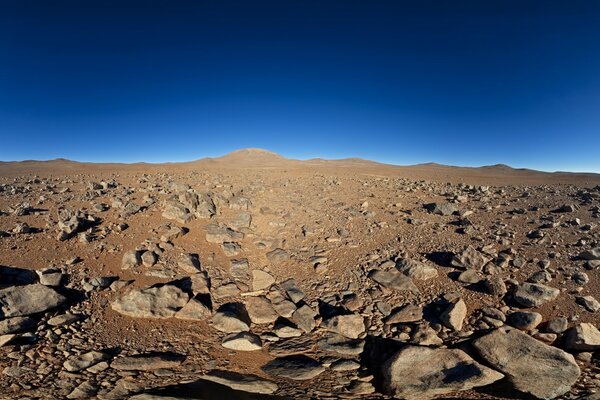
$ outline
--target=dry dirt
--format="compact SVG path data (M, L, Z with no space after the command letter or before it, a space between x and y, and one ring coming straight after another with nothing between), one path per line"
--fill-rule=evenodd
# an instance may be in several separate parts
M146 398L167 398L268 398L272 396L232 390L202 379L225 370L252 377L248 391L260 391L262 380L276 383L272 398L418 398L392 388L384 375L384 362L405 346L461 349L479 364L502 372L506 376L492 384L439 394L438 398L526 398L533 395L472 349L472 340L511 325L505 319L515 311L539 312L543 319L522 330L545 345L572 353L581 373L560 398L589 398L600 390L599 342L586 351L575 351L566 344L568 334L547 329L548 322L564 316L570 329L584 322L599 327L600 314L582 306L580 296L600 297L599 263L579 258L580 253L600 246L600 175L538 172L505 167L463 168L429 165L398 167L358 160L292 161L261 150L244 150L219 158L179 164L89 164L60 160L42 162L0 163L0 287L8 289L41 281L66 297L65 303L38 312L17 314L34 318L33 326L2 332L0 398ZM265 296L274 304L276 295L294 309L311 308L315 316L278 314L277 321L246 324L261 348L249 352L222 347L226 334L214 328L214 316L224 303L247 303L249 298ZM113 309L113 304L133 290L168 284L187 298L200 293L209 312L189 321L175 314L181 305L158 317L162 299L151 299L151 317L126 315ZM374 281L372 269L396 273L400 260L412 260L431 277L401 275L419 290L401 290ZM558 295L532 308L513 299L518 286L530 280L560 290ZM186 216L164 215L171 197L181 200L185 193L194 193L214 204L214 216L201 205ZM146 370L119 368L114 362L122 357L151 352L172 361L164 365L147 361ZM318 346L319 341L331 334L364 347L358 355L339 354ZM389 313L407 304L422 308L424 314L412 322L386 323ZM310 357L315 364L285 366L283 374L264 367L274 359L300 354ZM440 316L460 299L467 305L463 324L457 329ZM450 261L466 248L487 259L482 265L458 266ZM130 251L155 253L157 263L138 263L124 269L123 256ZM349 314L361 316L363 322L343 333L327 320ZM103 355L73 372L63 364L93 350ZM275 282L255 291L252 270L268 272ZM425 386L444 387L451 378L445 371L423 384L423 396L428 397ZM197 254L200 264L196 271L180 267L181 254ZM492 295L483 280L499 276L507 292ZM292 277L305 296L295 302L283 283ZM207 276L209 289L189 288L189 276ZM450 212L442 216L425 208L426 204L448 205ZM49 319L69 312L78 319L51 325ZM294 339L277 333L282 324L294 328ZM172 227L185 227L186 233L161 239ZM476 277L463 284L458 277L466 268ZM217 238L207 242L207 227L221 229ZM0 294L0 322L10 319ZM269 301L256 318L269 318ZM303 373L317 375L308 379L289 379L285 373L301 378ZM502 317L492 318L485 307L496 309ZM232 272L232 260L247 260ZM237 250L227 255L222 242ZM35 292L17 300L25 304ZM108 276L101 284L91 280ZM237 374L227 382L242 380ZM60 280L49 283L45 276Z

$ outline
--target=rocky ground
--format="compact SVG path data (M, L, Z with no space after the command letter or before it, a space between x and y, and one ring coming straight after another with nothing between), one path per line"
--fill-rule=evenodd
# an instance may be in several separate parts
M0 164L0 399L84 399L343 398L600 399L600 177L592 175L546 174L496 167L489 169L455 169L438 166L396 168L353 160L292 162L267 153L252 151L194 164L151 166L88 165L64 162Z

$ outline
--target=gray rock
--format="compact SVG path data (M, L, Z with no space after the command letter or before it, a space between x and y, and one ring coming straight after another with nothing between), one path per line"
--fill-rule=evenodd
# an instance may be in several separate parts
M146 251L142 253L141 258L142 262L145 267L152 267L157 262L158 258L156 254L152 251Z
M510 325L518 329L523 330L533 330L542 322L543 318L541 314L536 312L532 312L518 311L520 312L515 312L508 315L507 322Z
M414 305L406 305L406 306L392 310L392 311L385 321L386 324L406 323L411 322L415 322L420 321L423 317L423 311L422 307Z
M196 274L201 271L201 267L200 262L198 255L194 254L187 253L183 253L178 256L177 263L178 267L184 272L188 274Z
M268 273L261 270L252 270L252 287L254 291L262 290L267 289L275 282L275 280L272 275Z
M246 309L252 323L259 324L269 324L275 322L279 316L272 305L270 301L266 298L262 296L256 297L248 297L245 302Z
M333 332L352 339L358 339L365 331L364 317L359 314L350 314L348 315L338 315L330 318L323 322L323 326L327 331Z
M133 250L125 252L122 258L122 269L129 269L137 267L141 264L142 260L139 252L135 250Z
M260 338L256 335L249 332L241 332L237 333L234 333L227 336L223 339L222 346L229 349L240 351L251 351L260 350L262 347L262 343Z
M294 323L301 329L306 332L310 332L314 329L316 325L315 318L318 314L311 308L307 305L303 305L303 306L299 308L293 313L291 318Z
M597 247L592 249L584 251L579 254L579 258L583 259L584 260L600 260L600 247Z
M407 346L390 358L382 367L384 389L386 393L398 398L419 399L425 399L448 394L490 384L502 378L502 374L478 363L461 350L435 349L418 346Z
M567 330L568 326L568 321L567 319L562 317L558 317L548 321L545 325L545 331L551 333L559 334Z
M278 385L272 382L253 375L243 375L229 371L213 370L200 378L202 379L214 382L232 388L232 389L249 393L266 394L272 394L278 390Z
M293 303L297 304L305 297L305 293L298 287L294 279L291 278L281 283L282 288Z
M324 351L349 356L355 356L361 354L364 349L365 340L350 339L334 333L329 333L317 343L318 347Z
M34 329L37 325L36 320L30 317L15 317L13 318L8 318L0 321L0 335L12 334Z
M584 307L587 311L594 313L599 311L600 309L600 302L599 302L592 296L577 296L576 299L577 304L579 304Z
M577 380L580 374L580 370L573 357L573 356L559 349L545 344L518 330L511 330L507 332L497 330L473 341L472 344L481 356L485 360L496 369L504 373L515 389L543 399L551 399L565 394Z
M524 283L518 286L513 296L516 302L525 307L537 307L557 298L560 293L559 289L540 284L530 283Z
M465 317L466 317L467 309L465 302L461 299L458 300L449 304L439 317L440 321L447 327L456 331L460 331L462 328Z
M281 248L278 248L271 251L266 254L268 260L273 264L279 264L289 260L289 253Z
M181 364L185 360L186 356L169 353L150 353L148 354L141 354L123 357L114 359L110 365L111 368L124 371L148 371L162 369L170 369L175 368Z
M369 278L376 282L382 286L388 289L400 291L407 291L415 293L419 293L419 290L413 282L411 278L395 270L393 271L387 271L376 269L369 271Z
M315 377L322 373L325 369L318 361L307 356L301 355L294 355L274 359L263 366L261 370L270 375L296 380L307 380Z
M593 325L589 323L582 323L572 328L567 332L565 342L565 348L569 350L578 351L593 351L600 350L600 331Z
M63 367L70 372L77 372L90 367L102 361L108 360L111 357L107 354L102 352L96 351L91 351L81 355L72 357L67 360L63 363Z
M455 205L450 203L431 203L423 205L430 213L438 215L447 216L451 215L458 211Z
M205 320L211 316L212 312L211 308L207 305L206 305L200 298L196 297L189 300L174 316L176 318L186 320L192 320L196 321Z
M162 286L142 289L133 289L121 298L113 302L111 306L113 310L125 315L138 318L167 318L172 317L183 307L188 303L189 297L190 296L174 285L167 284Z
M21 316L25 316L42 312L55 308L66 302L66 298L50 287L39 284L32 284L30 285L16 286L0 289L0 317L5 318Z
M458 253L454 254L453 258L451 261L451 265L460 269L470 269L474 270L481 271L486 264L491 260L472 247L468 246Z
M483 283L488 293L494 296L500 297L504 296L507 292L506 284L505 284L503 279L500 276L496 275L495 276L491 276L485 279Z
M219 308L213 317L211 322L213 327L218 330L225 333L235 333L245 331L249 331L250 320L244 306L238 303L226 303Z
M396 267L400 272L409 277L413 279L420 280L426 280L434 278L437 276L438 272L436 268L432 266L415 260L407 259L401 259L396 263Z

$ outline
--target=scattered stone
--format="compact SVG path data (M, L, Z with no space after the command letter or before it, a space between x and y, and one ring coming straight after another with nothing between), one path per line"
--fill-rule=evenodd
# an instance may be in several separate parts
M600 331L593 325L589 323L582 323L570 329L567 333L565 343L565 348L574 351L593 351L600 350Z
M250 320L244 307L239 303L226 303L220 307L213 317L211 322L213 327L218 330L225 333L235 333L245 331L249 331Z
M510 325L518 329L527 331L535 329L542 321L544 319L540 313L534 312L518 311L520 312L515 312L508 315L507 322Z
M63 363L63 367L70 372L77 372L90 367L102 361L108 360L111 357L107 354L102 352L96 351L90 351L79 356L75 356L70 358Z
M518 286L513 296L516 302L525 307L537 307L557 298L560 293L560 289L553 288L545 285L532 283L524 283Z
M270 381L268 381L253 375L243 375L228 371L212 370L208 374L201 377L202 379L214 382L232 388L232 389L249 393L266 394L272 394L278 390L278 385Z
M467 310L465 302L461 299L458 299L457 301L450 303L446 309L442 313L439 317L440 321L447 327L456 331L460 331L462 328L464 320L466 316Z
M227 336L223 339L222 346L229 349L240 351L251 351L260 350L262 347L262 343L260 339L257 335L247 332L241 332L237 333L234 333Z
M270 375L277 376L294 380L306 380L311 379L321 374L325 369L319 362L307 356L301 355L294 355L274 359L263 366L261 370Z
M350 314L348 315L338 315L328 319L329 320L324 321L323 326L327 331L333 332L352 339L358 339L365 331L364 317L358 314Z
M252 270L252 286L254 291L268 289L275 281L274 277L268 273L261 270Z
M123 357L114 359L110 365L111 368L123 371L148 371L162 369L170 369L178 367L185 359L186 357L182 355L169 353L149 353Z

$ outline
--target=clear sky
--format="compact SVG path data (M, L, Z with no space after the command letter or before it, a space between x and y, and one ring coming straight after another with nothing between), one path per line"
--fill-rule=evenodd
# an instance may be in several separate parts
M223 154L242 147L262 147L293 158L327 157L360 157L398 164L433 162L458 165L504 164L547 170L583 170L600 172L600 1L559 0L393 1L312 0L234 1L72 0L0 0L0 160L67 158L86 161L182 161Z

